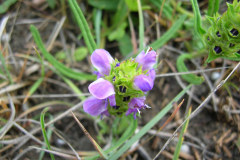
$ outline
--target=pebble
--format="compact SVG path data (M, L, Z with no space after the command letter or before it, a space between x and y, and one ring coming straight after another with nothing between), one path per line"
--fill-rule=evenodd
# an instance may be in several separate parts
M211 75L211 79L214 81L220 78L220 73L218 72L213 72Z
M183 152L188 153L190 153L190 147L188 145L184 144L182 145L180 150Z

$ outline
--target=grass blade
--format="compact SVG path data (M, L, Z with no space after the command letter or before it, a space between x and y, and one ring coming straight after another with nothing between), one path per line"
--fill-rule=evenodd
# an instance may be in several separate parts
M43 61L40 54L39 54L38 50L34 47L33 47L39 58L41 62L42 67L41 65L42 73L42 75L40 76L44 77L45 75L45 73Z
M194 16L194 24L196 32L200 39L202 39L202 37L206 32L202 27L201 13L200 12L197 0L191 0L192 5L195 18Z
M10 6L16 2L18 1L16 0L5 0L7 1L3 1L0 6L0 14L2 14L6 12L9 8Z
M94 19L96 38L98 48L100 46L101 36L101 24L102 14L102 10L98 9L96 10L95 11L95 17Z
M139 0L137 0L138 6L139 21L139 40L140 38L139 43L139 51L142 51L144 46L143 47L144 41L144 31L143 16L142 12L141 1Z
M70 68L67 67L63 64L59 62L48 52L47 52L46 48L45 48L38 31L36 27L32 25L31 24L30 28L34 39L37 45L44 56L59 72L68 77L77 80L95 80L96 78L96 76L91 74L82 73L78 72L75 71Z
M188 15L183 14L185 15L180 16L176 22L172 26L168 31L163 34L163 36L160 36L162 37L158 39L149 45L150 46L154 49L152 50L156 50L160 48L168 41L172 38L180 27L181 27L187 16Z
M42 131L44 137L45 143L46 143L49 150L51 150L51 147L49 142L48 139L45 127L44 118L45 114L49 109L49 107L46 108L42 111L40 119ZM54 156L51 152L50 154L52 160L55 160Z
M179 139L177 144L176 149L174 153L174 157L173 160L178 160L178 159L180 152L183 141L184 140L184 136L183 136L187 129L187 127L189 123L189 119L190 120L189 118L183 126L181 132L179 136ZM190 107L188 111L188 112L187 116L188 118L191 113L192 107Z
M178 101L186 92L191 86L190 84L188 87L187 87L176 96L164 109L160 112L150 121L135 135L119 149L113 156L109 157L109 160L115 160L119 158L125 151L131 147L133 143L134 143L138 140L150 129L168 112L172 107L172 103Z
M1 51L0 52L0 58L3 66L7 74L9 80L11 84L15 84L14 83L10 74L10 73L7 68L5 63L4 58Z
M79 95L83 94L79 88L70 80L66 78L63 76L60 77L65 81L66 85L67 83L68 85L74 92L74 93L79 94L81 94ZM81 100L85 100L87 98L84 96L79 96L80 101Z
M90 53L92 54L93 52L97 47L91 32L87 22L77 2L75 1L77 0L70 0L68 1L70 6L70 7L74 14L76 18L78 24L82 32L83 36L84 39Z
M52 133L52 131L49 127L47 131L46 130L47 134L46 132L47 137L51 137ZM44 151L41 151L39 155L39 156L38 160L42 160L45 153ZM53 117L50 113L49 115L49 119L50 121L53 120ZM44 145L43 144L42 149L46 149L46 146ZM51 127L53 127L53 124L50 124L52 125L48 125Z
M28 97L34 93L41 84L43 82L44 78L45 77L40 77L32 86L29 90L26 96L26 97L23 102L24 103L27 101Z

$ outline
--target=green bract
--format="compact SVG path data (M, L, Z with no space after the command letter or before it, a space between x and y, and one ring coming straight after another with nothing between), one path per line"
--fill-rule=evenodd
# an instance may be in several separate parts
M220 57L222 58L233 57L231 58L237 57L235 58L240 57L239 53L238 52L240 49L240 3L237 2L237 0L234 0L233 4L231 4L227 3L228 7L227 11L221 16L217 13L212 17L207 16L207 17L210 22L212 26L209 29L207 33L203 35L203 38L209 48L209 56L206 62L209 62L215 59Z
M145 75L149 71L145 70L143 73L142 68L142 66L138 68L138 63L136 63L134 59L133 61L131 57L130 60L124 61L120 63L116 58L115 62L111 64L111 70L109 76L104 77L114 85L116 94L115 95L116 103L119 108L117 109L114 108L109 105L108 106L108 111L111 115L115 115L120 117L124 115L128 109L129 109L128 104L132 98L137 97L144 96L144 92L140 90L137 90L133 88L134 78L139 75ZM121 91L126 88L126 91Z

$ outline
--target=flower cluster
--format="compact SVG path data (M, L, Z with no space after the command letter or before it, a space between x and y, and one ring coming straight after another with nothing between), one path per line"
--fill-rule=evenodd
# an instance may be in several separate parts
M111 115L115 115L120 117L124 115L128 115L133 113L134 119L136 119L136 115L140 110L148 107L144 102L146 98L145 97L146 92L152 89L154 84L155 75L155 71L152 66L156 63L156 51L150 51L146 53L143 51L134 59L127 60L120 63L117 59L114 60L111 56L106 50L102 49L96 49L91 56L91 61L93 65L98 71L94 71L97 76L97 80L91 83L88 88L92 96L87 99L83 104L83 108L85 112L93 116L104 115L108 116Z

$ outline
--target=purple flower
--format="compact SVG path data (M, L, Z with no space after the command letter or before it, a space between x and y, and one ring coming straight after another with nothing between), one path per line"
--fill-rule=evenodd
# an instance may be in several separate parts
M137 56L135 60L124 61L120 63L118 60L114 60L111 56L106 50L102 49L96 49L91 56L91 61L93 65L98 71L93 71L97 76L97 80L91 83L88 88L92 96L87 99L83 104L83 108L85 112L93 116L101 115L101 119L103 115L109 116L110 114L118 116L133 114L134 119L136 119L136 115L143 108L147 107L144 103L145 99L144 92L150 91L153 87L156 74L153 66L156 62L156 51L150 51L145 54L144 50ZM108 108L111 106L112 107L109 111ZM127 111L124 109L128 106ZM119 109L119 112L115 111Z
M105 100L94 98L96 97L92 96L88 98L83 104L83 109L84 111L92 116L97 116L101 114L106 111L107 111L107 107L105 101Z
M114 60L110 54L106 50L102 49L97 49L92 53L91 57L91 61L94 67L98 70L101 75L109 75L111 69L111 65L110 64L114 62Z
M136 120L136 115L139 111L140 112L141 109L145 108L145 104L144 102L146 98L145 97L145 96L142 97L132 98L128 105L129 107L129 108L126 113L126 116L132 113L133 113L134 120L135 118Z
M138 64L138 67L142 66L142 67L143 72L145 70L149 70L153 68L153 66L156 62L156 52L152 50L145 54L145 52L143 51L137 56L135 60Z
M103 79L104 78L100 78L90 84L88 88L90 93L95 97L99 99L105 99L110 96L115 94L114 87L112 83L108 81Z
M153 80L151 80L153 79L145 75L138 75L140 76L136 76L134 79L134 83L133 86L136 90L143 90L141 91L146 92L152 89L154 84Z
M156 73L154 68L152 69L147 72L149 78L150 77L154 82L156 75Z
M88 88L90 93L93 95L86 100L83 105L83 108L85 112L93 116L104 115L108 116L110 115L108 111L107 112L108 101L111 107L116 105L115 94L115 90L113 84L110 82L100 77L104 77L105 75L109 75L109 74L111 70L111 65L114 61L110 54L105 50L103 49L96 49L91 56L91 60L94 67L98 69L99 70L94 72L94 74L96 74L98 78L98 79L90 84Z

